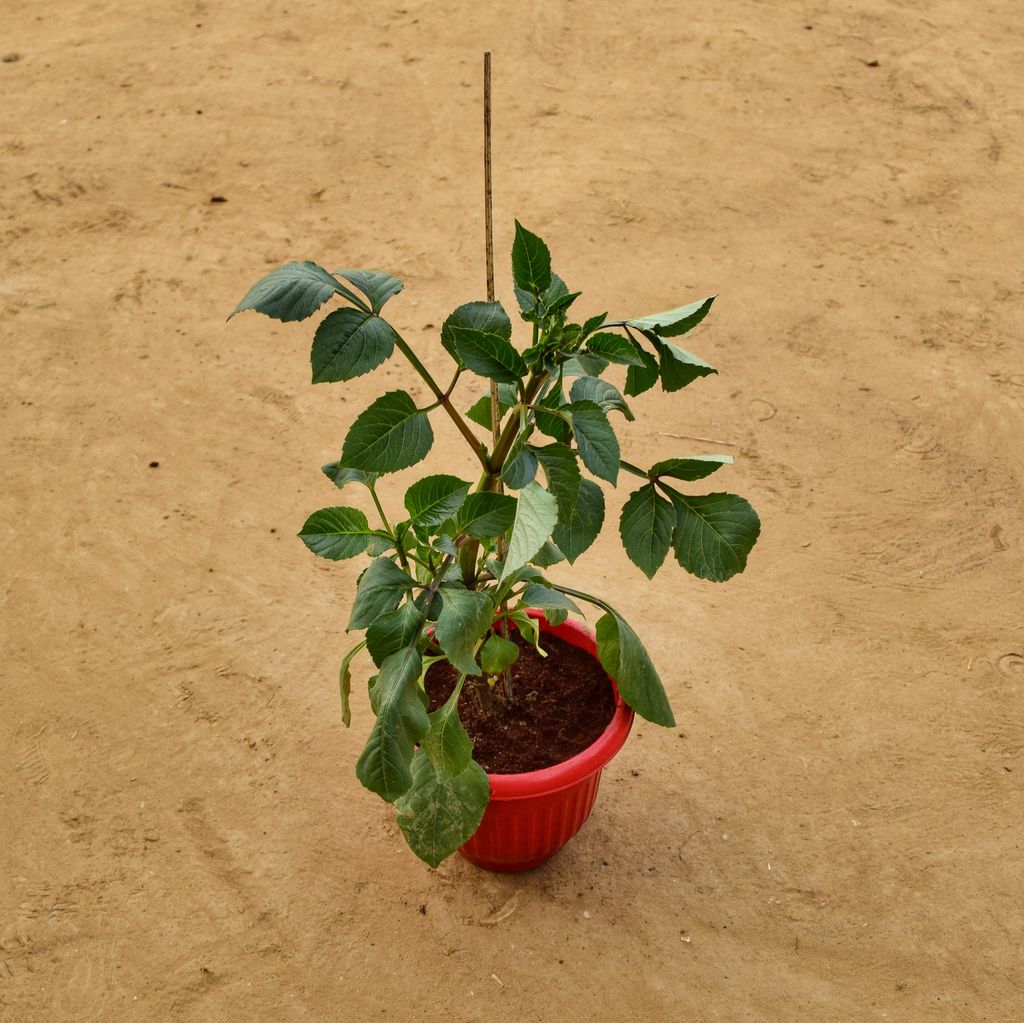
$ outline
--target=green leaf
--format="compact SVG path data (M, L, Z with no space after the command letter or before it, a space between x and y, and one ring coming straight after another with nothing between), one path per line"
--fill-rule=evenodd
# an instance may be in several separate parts
M535 481L524 488L519 496L515 519L502 573L503 578L527 564L549 537L558 520L558 505L554 496Z
M475 301L461 305L450 314L441 327L441 342L450 355L462 365L466 365L459 351L459 339L467 333L471 338L482 335L494 342L495 347L500 348L502 342L507 343L511 337L511 323L502 305L498 302ZM483 342L486 348L487 342Z
M582 326L581 333L583 337L587 337L600 328L604 324L607 319L607 311L593 316L587 319Z
M481 647L480 656L481 667L486 675L497 675L516 662L520 653L519 647L513 642L495 633L490 636Z
M546 657L546 653L540 646L541 633L536 619L532 618L523 611L512 611L508 616L508 621L514 624L527 641L531 643L540 655Z
M615 680L623 700L642 717L653 723L668 727L675 726L675 720L662 683L641 642L627 623L611 608L596 624L598 658L610 677Z
M702 455L679 458L673 458L660 461L651 467L648 473L650 478L668 477L688 481L696 481L709 475L725 464L731 464L735 461L731 455Z
M325 317L316 330L311 351L312 383L348 381L369 372L381 365L393 352L395 335L394 330L381 318L356 309L346 307L332 312Z
M491 414L491 397L488 390L466 413L467 418L488 430L492 429ZM499 420L517 401L517 392L515 384L505 383L498 383L499 409Z
M548 567L566 560L566 556L562 552L552 541L548 540L534 556L531 560L531 564L544 568Z
M414 646L390 655L384 660L373 689L377 718L366 746L356 764L356 774L362 784L389 802L393 802L407 791L413 783L410 767L415 744L421 741L429 729L429 721L419 683L422 666L421 658Z
M582 479L576 502L568 516L563 518L553 531L553 540L571 564L585 551L589 548L599 534L603 524L605 512L605 503L603 493L598 485L591 480Z
M712 304L717 296L713 296L682 307L626 321L629 325L644 331L655 333L664 337L675 337L686 333L702 321L710 310Z
M630 366L627 371L625 390L625 394L629 396L636 396L643 393L652 388L659 378L659 369L657 360L647 352L637 347L636 352L642 362L642 366Z
M404 286L401 281L387 273L375 270L343 269L336 272L358 288L370 301L373 312L378 313L387 301L402 290Z
M450 475L433 475L424 478L413 484L407 491L404 498L405 507L415 525L429 528L439 525L456 514L464 502L470 486L469 483Z
M376 558L365 570L359 580L348 626L349 630L366 628L379 616L395 609L414 584L414 580L387 558Z
M341 460L345 466L383 474L397 471L417 463L425 457L433 444L433 433L426 413L418 411L410 395L403 391L392 391L377 399L353 423L344 442Z
M601 332L594 335L587 340L587 349L593 354L608 362L630 366L643 366L643 360L635 344L628 339L616 334L608 332Z
M341 663L339 673L339 682L342 716L343 722L346 728L351 726L351 709L350 705L351 685L351 675L350 666L353 659L366 644L365 640L356 644L344 657Z
M659 352L661 381L663 389L667 392L676 392L698 378L719 372L696 356L663 339L647 334L654 343Z
M567 414L556 412L566 403L561 387L555 387L536 404L535 413L535 420L537 427L541 432L557 441L563 442L567 441L570 435L570 425ZM540 409L549 409L553 411L540 411Z
M340 489L349 483L357 482L369 488L378 478L378 473L367 473L360 470L343 467L339 460L322 466L321 471Z
M634 491L624 505L620 520L620 533L627 556L651 579L664 561L670 547L675 517L671 502L659 495L652 482Z
M673 543L675 555L680 565L697 577L716 582L727 580L745 568L748 556L760 533L760 520L751 505L744 498L722 492L690 498L667 487L675 512Z
M619 391L612 384L595 377L580 377L574 381L570 391L570 397L573 403L590 401L596 403L606 414L614 409L622 412L627 421L634 421L635 417Z
M523 443L519 445L517 440L518 450L514 447L510 453L501 474L504 482L510 489L519 490L531 483L536 476L537 466L537 459L533 451Z
M552 273L552 285L547 290L542 299L546 315L550 315L566 311L582 293L578 292L570 293L563 281ZM556 281L558 286L555 290Z
M575 453L566 444L556 443L532 450L544 469L549 489L557 500L560 521L567 522L577 501L582 477Z
M620 467L620 449L617 439L604 411L594 401L573 402L567 409L572 417L573 430L580 455L587 469L596 476L615 485Z
M480 669L475 660L474 655L477 644L491 624L494 614L494 605L486 592L461 589L445 590L443 607L437 620L435 631L436 639L450 662L458 671L467 675L480 675Z
M453 327L450 332L458 359L473 372L499 382L516 383L527 371L526 363L509 341L493 333L462 327Z
M423 750L418 750L413 758L412 767L413 785L397 804L397 821L412 851L430 866L435 868L469 839L480 825L490 795L489 780L482 768L473 760L458 776L439 774Z
M357 556L365 551L372 532L364 513L356 509L341 507L332 507L319 510L307 519L298 536L314 554L332 560L341 560Z
M513 524L516 513L516 498L506 495L487 492L469 494L459 512L457 520L458 528L463 532L478 539L490 539L503 535Z
M426 618L412 602L406 602L396 609L379 615L367 627L365 644L375 664L380 667L385 659L392 654L414 643Z
M608 363L605 359L593 354L583 351L563 363L562 368L564 376L598 376L607 369Z
M430 729L421 742L422 747L439 774L452 776L461 773L472 760L473 744L460 719L458 712L458 703L465 679L463 675L443 706L429 716Z
M512 251L512 266L514 281L519 288L538 296L544 292L551 284L551 260L549 248L539 237L526 229L516 219L515 226L515 236Z
M335 294L340 294L366 311L366 306L356 295L342 285L327 271L312 261L288 263L260 279L247 293L230 315L229 319L242 311L251 309L284 322L299 321L310 316Z
M567 614L568 612L583 613L577 604L567 595L547 585L535 582L527 584L521 597L528 607L544 611L550 622L553 614ZM555 621L551 624L560 624Z

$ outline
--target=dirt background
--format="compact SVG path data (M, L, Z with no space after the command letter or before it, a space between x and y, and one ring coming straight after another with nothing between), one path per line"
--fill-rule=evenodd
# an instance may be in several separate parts
M1007 1021L1024 1013L1022 505L1022 107L1024 10L1015 2L546 3L116 3L3 1L0 77L3 381L0 1019L7 1020L519 1020ZM506 259L514 215L545 237L586 313L642 314L717 292L721 300L688 345L723 371L675 396L652 392L633 403L642 420L623 432L627 459L727 450L738 457L720 484L752 499L765 525L747 574L720 587L666 567L652 586L622 557L613 530L578 564L578 586L611 593L655 654L681 723L677 732L641 726L610 768L592 821L558 858L529 876L490 876L455 857L432 873L408 853L384 807L351 774L371 721L361 693L351 733L341 729L335 678L356 563L318 562L292 537L309 511L336 501L317 467L336 456L351 417L388 386L425 390L397 357L378 374L342 388L308 384L310 326L225 316L257 276L291 258L392 270L408 283L388 312L429 364L441 367L435 327L456 304L482 296L479 54L494 49L499 298L513 306ZM438 418L433 470L476 475L452 428Z

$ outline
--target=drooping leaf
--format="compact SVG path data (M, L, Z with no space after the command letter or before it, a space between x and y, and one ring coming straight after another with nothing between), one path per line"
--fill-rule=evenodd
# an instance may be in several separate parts
M564 376L599 376L607 367L609 363L603 358L589 352L583 351L564 362L562 369Z
M649 353L637 347L636 352L643 364L639 366L633 365L628 368L625 387L625 394L629 396L637 396L652 388L659 379L659 368L657 360Z
M558 520L558 505L555 497L536 482L532 482L523 489L519 496L515 519L502 573L503 578L527 564L550 536Z
M516 626L525 639L532 644L540 655L546 657L547 653L541 648L541 632L536 620L521 610L511 612L508 616L508 621Z
M359 579L348 626L349 630L366 628L379 616L395 609L413 585L414 580L388 558L376 558L367 568Z
M404 503L413 524L427 528L439 525L456 514L467 496L471 484L453 476L440 474L426 477L416 482L406 491Z
M425 621L424 616L414 603L406 602L396 609L379 615L367 627L365 644L374 662L379 668L388 656L413 643Z
M316 329L311 351L312 383L348 381L369 372L381 365L393 352L395 335L394 330L382 318L348 307L330 312Z
M535 479L537 468L537 459L533 451L524 442L511 451L502 472L502 479L509 488L515 490L520 490Z
M515 284L520 288L535 295L541 295L551 284L551 261L550 252L546 244L536 235L524 228L517 220L515 224L515 236L512 251L512 267Z
M660 373L662 388L667 392L676 392L698 378L719 372L698 357L659 337L650 336L659 351L660 365Z
M710 310L716 296L712 296L682 307L626 321L629 325L642 330L658 334L663 337L675 337L686 333L702 321Z
M587 341L587 348L591 353L608 362L630 366L643 366L643 361L636 345L628 339L620 335L609 332L602 332L592 335Z
M421 742L422 747L438 772L445 775L456 775L462 772L472 759L473 743L461 722L458 711L458 701L466 678L462 677L443 706L429 715L430 729Z
M617 439L605 413L594 401L580 401L567 406L572 418L573 430L580 455L587 469L596 476L615 485L620 467L620 449Z
M373 312L378 313L389 299L400 292L404 286L401 281L387 273L375 270L343 269L335 272L358 288L370 301Z
M284 322L300 321L310 316L335 294L340 294L365 311L369 311L361 299L338 281L327 271L312 261L290 262L266 275L253 285L228 319L243 311L251 309Z
M567 595L560 591L539 583L529 583L524 589L522 598L528 607L535 608L544 612L550 624L557 625L564 621L569 612L583 613L577 604Z
M554 495L558 503L559 521L568 521L576 504L582 478L576 455L566 444L556 443L532 449L543 467L550 492Z
M394 472L417 463L425 457L433 444L433 432L425 412L418 411L410 395L403 391L391 391L379 398L360 414L350 428L344 442L341 460L345 466L383 474Z
M489 777L476 762L472 760L461 774L451 776L438 772L423 749L416 751L412 764L413 783L410 789L397 803L397 821L412 851L430 866L435 868L469 839L479 827L490 796Z
M419 685L423 661L415 647L408 647L387 657L382 664L373 689L373 701L376 707L377 718L367 743L356 765L356 774L362 784L389 802L393 802L405 793L413 783L410 767L416 743L420 742L429 729L429 721L424 702L425 695Z
M494 606L487 592L461 589L452 589L445 592L443 606L435 627L435 636L446 656L456 670L467 675L480 675L480 670L474 656L477 644L489 627L494 617Z
M631 628L616 612L610 610L596 622L598 658L607 672L616 682L621 696L640 716L653 723L668 727L675 726L675 720L662 683L641 642Z
M357 509L342 507L331 507L314 512L305 522L298 536L314 554L332 560L341 560L357 556L365 551L372 532L365 514Z
M565 554L549 539L531 559L531 564L544 568L554 565L566 560Z
M675 519L672 503L658 493L651 482L633 492L624 505L620 520L620 533L627 556L651 579L664 561L670 547Z
M518 645L496 633L492 633L481 647L480 658L482 670L487 675L498 675L518 660L520 651Z
M478 539L490 539L503 535L513 524L516 512L516 498L506 495L487 492L469 494L457 517L458 529Z
M368 473L361 470L343 467L339 460L322 466L321 471L340 489L352 482L357 482L368 487L375 483L378 477L377 473L370 472Z
M570 432L570 425L567 413L556 411L566 404L564 395L561 388L556 386L552 390L536 403L535 414L535 420L537 427L541 432L557 441L564 442L568 439ZM542 409L553 411L540 411Z
M706 477L725 464L731 464L735 461L731 455L705 455L666 459L655 463L650 469L648 474L653 480L662 477L666 477L689 481L694 481Z
M589 548L599 534L603 524L605 511L605 501L600 486L590 480L582 479L576 501L569 515L562 518L553 531L553 539L559 550L564 553L568 561L572 564L585 551Z
M613 410L617 410L622 412L627 421L634 421L634 415L616 387L610 383L595 377L584 376L579 378L574 381L570 391L570 398L573 403L589 401L597 404L606 414Z
M353 659L366 644L365 640L356 644L344 657L341 663L339 673L339 682L342 717L345 727L351 727L351 709L350 705L351 687L351 673L350 666Z
M691 497L669 490L675 513L673 544L675 555L680 565L699 578L717 582L726 580L745 569L748 556L760 533L760 520L753 508L745 499L732 494L720 493Z

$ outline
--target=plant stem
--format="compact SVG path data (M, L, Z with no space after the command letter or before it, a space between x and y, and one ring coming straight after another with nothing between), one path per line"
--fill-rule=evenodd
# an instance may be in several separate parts
M490 467L486 447L475 435L469 425L455 408L450 399L450 394L443 391L404 339L395 331L395 344L435 395L438 405L442 406L458 428L485 469Z
M373 483L368 483L367 485L372 497L374 504L387 534L392 541L394 541L398 556L404 570L409 574L409 565L405 551L402 546L398 541L396 533L388 520L377 494Z
M506 459L520 430L519 418L522 405L530 405L548 377L546 370L533 372L524 389L523 402L506 412L505 424L476 487L476 493L497 492L501 482L501 473ZM463 581L467 588L474 588L477 580L477 560L480 542L473 538L461 548L459 554L459 564L462 571Z
M620 460L620 467L635 475L645 479L651 479L648 473L636 466L624 460Z

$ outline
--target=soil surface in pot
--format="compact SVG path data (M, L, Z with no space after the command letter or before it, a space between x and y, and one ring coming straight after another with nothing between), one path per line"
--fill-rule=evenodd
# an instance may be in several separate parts
M471 678L467 680L459 699L459 715L474 744L474 759L490 774L522 773L550 767L583 751L600 736L614 715L615 703L608 675L597 660L581 648L548 633L542 636L541 645L548 655L542 658L530 644L514 631L509 636L520 646L520 656L511 669L513 697L508 699L499 680L493 688L493 707L485 715ZM432 713L450 697L459 675L448 663L437 663L428 670L425 681Z

